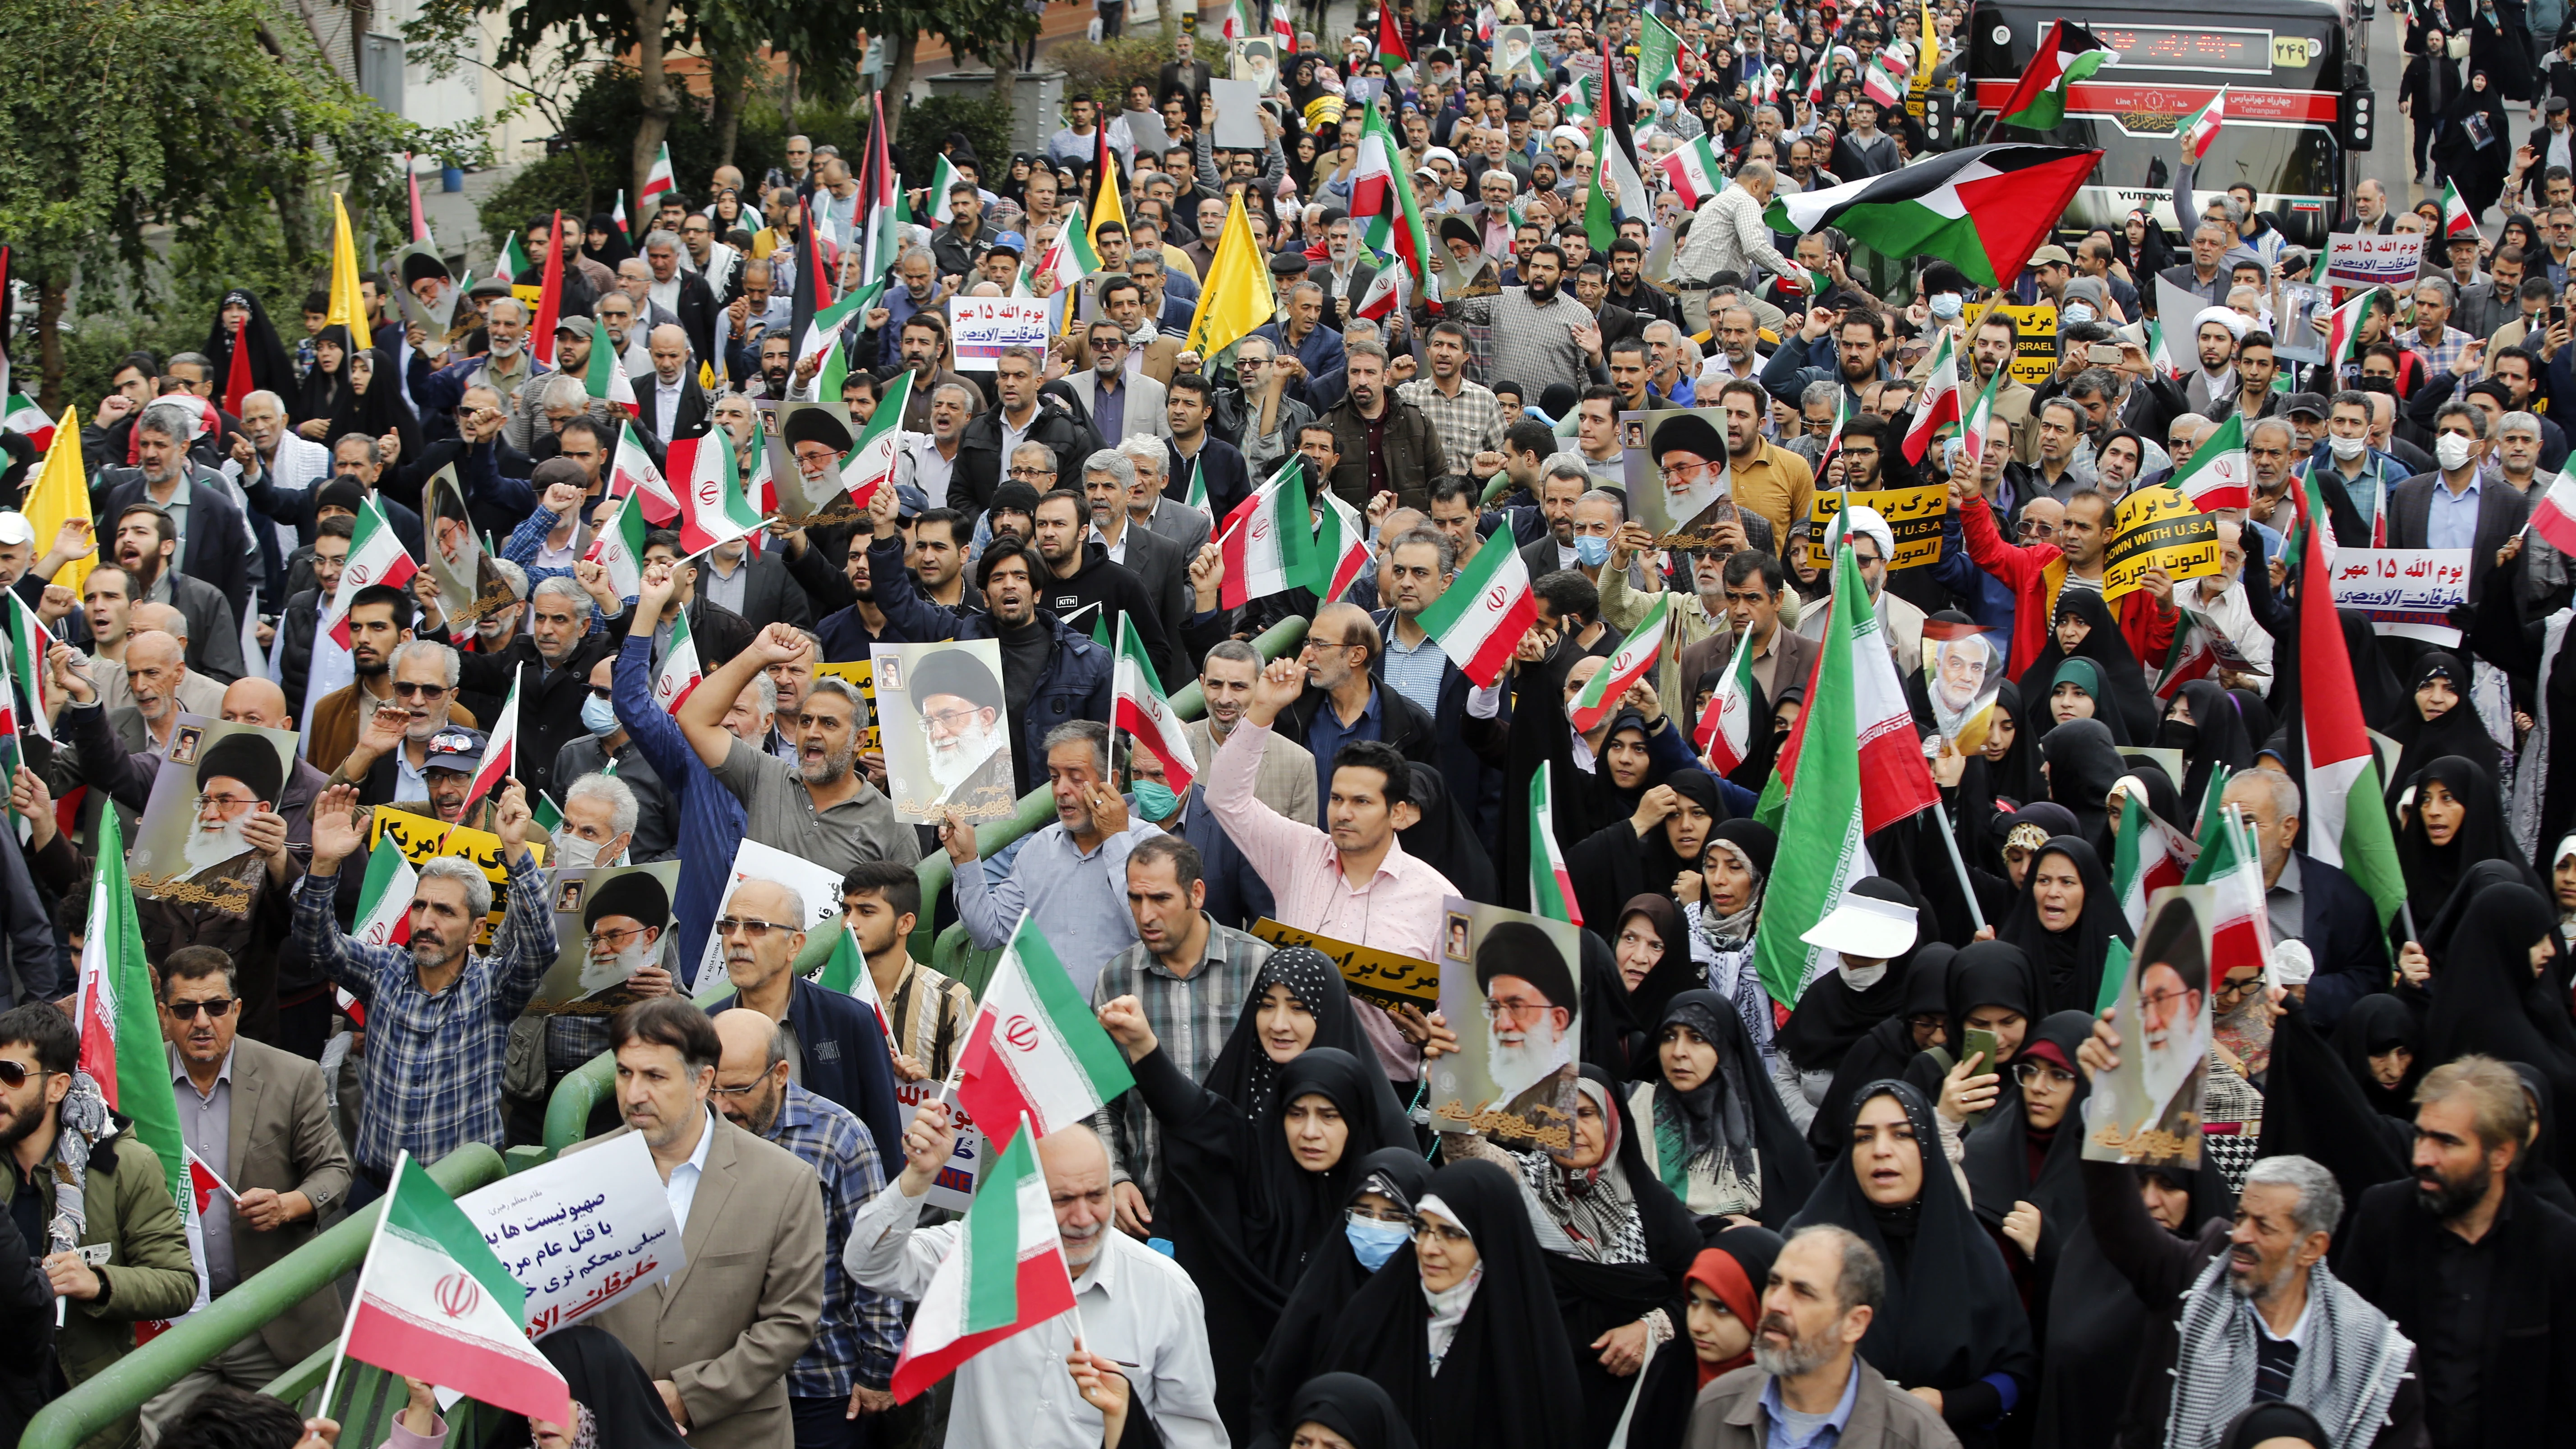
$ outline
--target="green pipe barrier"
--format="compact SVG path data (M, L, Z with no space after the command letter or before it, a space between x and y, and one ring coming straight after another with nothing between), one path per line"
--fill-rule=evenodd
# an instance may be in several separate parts
M75 1449L83 1440L130 1413L204 1363L356 1267L365 1256L383 1205L379 1201L345 1218L291 1254L47 1406L29 1424L18 1449ZM479 1143L463 1146L426 1170L449 1196L459 1197L504 1177L504 1160L492 1147ZM328 1349L279 1382L284 1385L308 1368L316 1369L306 1390L317 1385L331 1355Z
M614 1092L614 1054L602 1052L566 1075L550 1094L543 1129L543 1148L535 1161L544 1162L589 1136L588 1122L596 1106ZM830 954L832 942L828 933L815 933L793 964L798 974L811 975ZM735 993L731 983L720 975L692 999L703 1009Z

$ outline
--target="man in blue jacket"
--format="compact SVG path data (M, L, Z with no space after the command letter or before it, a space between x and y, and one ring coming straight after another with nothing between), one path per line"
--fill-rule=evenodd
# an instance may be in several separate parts
M871 500L869 517L874 530L867 560L877 606L901 637L916 642L994 638L1001 640L1006 701L1016 713L1016 789L1022 796L1048 780L1043 741L1055 727L1079 719L1107 722L1111 710L1112 662L1109 652L1038 607L1039 588L1052 573L1036 548L1005 538L988 547L979 562L976 583L988 610L981 614L950 610L921 595L905 566L906 543L896 526L896 492L880 487Z
M674 896L680 963L685 978L703 958L707 937L721 900L720 891L747 826L746 810L734 793L715 780L668 711L653 698L653 635L662 610L677 589L674 568L667 563L645 567L638 602L612 672L612 702L620 725L666 787L676 811L678 857L708 867L682 871ZM600 571L600 565L585 562L575 567L584 575Z

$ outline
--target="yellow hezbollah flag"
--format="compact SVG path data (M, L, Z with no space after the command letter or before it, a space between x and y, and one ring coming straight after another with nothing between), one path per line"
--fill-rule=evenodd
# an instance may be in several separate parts
M1116 168L1103 145L1097 186L1089 214L1090 219L1086 236L1096 256L1098 251L1099 229L1107 221L1117 221L1124 227L1125 215L1117 182Z
M359 281L359 268L352 227L342 196L334 193L335 226L326 325L337 324L347 326L353 339L362 339L355 345L366 345L363 339L370 337Z
M1227 218L1190 326L1186 348L1212 361L1215 354L1272 320L1276 308L1266 260L1254 241L1241 197L1239 193L1230 200Z
M38 476L26 493L22 510L35 535L35 548L40 552L50 549L64 522L75 518L86 523L93 520L88 483L84 467L76 409L68 408L59 422ZM50 582L66 586L78 596L97 559L96 551L62 565Z

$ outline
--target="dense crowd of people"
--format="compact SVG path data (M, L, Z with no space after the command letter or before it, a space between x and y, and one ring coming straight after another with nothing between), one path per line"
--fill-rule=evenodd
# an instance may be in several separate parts
M2501 98L2545 110L2489 232L2362 185L2351 229L2420 231L2426 271L2323 364L2282 288L2310 274L2249 186L2214 194L2174 237L2145 213L2041 248L2002 287L1764 218L1773 199L1883 174L1944 146L1919 97L1960 90L1966 8L1681 0L1650 16L1580 0L1405 18L1391 76L1378 20L1283 56L1259 151L1217 146L1210 63L1223 44L1184 35L1156 84L1075 97L1041 155L944 154L880 300L833 343L853 433L907 372L894 482L833 522L771 517L721 546L649 532L624 594L591 556L623 439L658 461L704 437L756 478L777 404L810 398L822 369L791 327L797 258L859 255L859 167L794 137L756 182L734 166L563 245L551 363L522 294L548 272L548 222L525 231L530 268L450 294L438 268L368 281L364 328L228 294L197 353L133 355L80 431L94 523L0 517L22 637L11 831L0 831L0 1434L379 1197L399 1162L540 1140L554 1089L604 1052L616 1087L593 1132L643 1138L691 1265L680 1285L625 1300L537 1345L570 1385L577 1421L519 1431L537 1444L1282 1449L2442 1448L2549 1443L2576 1411L2576 730L2558 731L2576 569L2531 526L2570 445L2554 405L2572 378L2563 44L2535 65L2521 6L2409 6L2418 126ZM957 1148L953 1076L995 952L1035 921L1136 1084L1036 1147L1077 1309L984 1348L934 1394L891 1392L907 1325L960 1230L926 1200ZM2098 1076L2159 1030L2095 1010L2135 941L2122 821L2143 803L2176 840L2216 810L2255 835L2270 954L2182 982L2212 1012L2195 1166L2088 1160L2083 1111ZM1578 917L1580 965L1521 941L1535 1001L1488 999L1487 1023L1579 1020L1570 1146L1433 1129L1429 1067L1475 1025L1355 995L1325 952L1252 928L1440 960L1444 900L1530 909L1549 848L1526 808L1542 781ZM137 905L188 1148L229 1182L192 1247L159 1165L117 1130L70 1013L102 839L127 839L160 773L191 770L200 827L255 857L239 893L146 893ZM1868 872L1811 925L1767 922L1782 832L1760 805L1826 649L1838 549L1903 682L1939 804L1869 836ZM871 737L875 697L826 667L876 645L998 641L997 699L943 725L1053 820L990 854L965 817L899 820ZM2467 597L2440 645L2351 609L2332 632L2380 746L2382 798L2312 799L2301 610L2328 587L2305 547L2466 550ZM326 1286L88 1441L287 1446L309 1432L257 1389L336 1340L341 1304ZM1366 522L1370 557L1342 594L1299 588L1231 606L1221 529L1284 464ZM549 869L683 862L668 903L590 922L592 953L636 953L613 1017L529 1012L556 951ZM2123 499L2190 473L2222 434L2243 447L2251 506L2217 510L2221 568L2180 582L2155 568L2105 597ZM498 839L494 858L418 871L406 943L354 934L373 812L398 807ZM1425 617L1484 549L1509 549L1529 578L1536 618L1492 684L1445 652ZM1372 306L1364 113L1380 107L1437 251L1438 281ZM490 539L503 598L342 589L365 534L387 527L415 560L461 529ZM1166 691L1197 684L1186 782L1112 726L1113 655L1090 621L1124 622ZM1185 344L1238 202L1275 293L1275 315L1207 356ZM1045 347L958 358L952 298L1060 297ZM297 731L302 757L215 774L173 753L183 715ZM1917 457L1904 445L1945 337L1990 410L1980 447L1949 426ZM1720 463L1727 505L1678 543L1635 516L1631 489ZM2403 903L2379 901L2321 847L2311 820L2384 817ZM1668 630L1655 665L1579 730L1567 708L1651 615ZM1606 53L1644 196L1597 181L1594 95ZM754 841L840 878L835 919L790 884L726 869ZM1928 487L1947 497L1930 556L1852 493ZM797 969L818 932L848 931L881 1012ZM1980 744L1943 641L1991 639L2000 685ZM1038 267L1077 203L1099 264L1069 289ZM444 1442L447 1412L421 1380L389 1432L394 1449ZM1794 930L1821 964L1793 990L1765 985L1765 935ZM1704 142L1728 174L1696 208L1658 160ZM2047 302L2056 329L2044 375L1993 302ZM515 701L512 781L479 797L488 731ZM1746 743L1721 762L1705 714L1740 687ZM653 691L674 648L694 647L704 679L675 706ZM0 502L32 487L37 450L12 432ZM1637 413L1696 410L1647 451L1623 426ZM799 435L782 456L821 472L851 443ZM598 348L632 379L632 415L595 389ZM1864 76L1910 76L1918 102L1881 105ZM1653 76L1652 24L1678 41L1674 75ZM467 516L441 513L431 483L452 476Z

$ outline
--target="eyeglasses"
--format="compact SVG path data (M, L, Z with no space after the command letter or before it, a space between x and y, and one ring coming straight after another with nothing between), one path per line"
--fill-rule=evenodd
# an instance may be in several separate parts
M2174 1002L2185 999L2194 993L2187 990L2169 989L2141 997L2141 1005L2145 1008L2163 1008Z
M710 1096L729 1098L738 1098L746 1095L757 1088L760 1084L757 1080L753 1082L735 1086L715 1085L710 1087Z
M1051 471L1025 466L1014 466L1008 470L1008 476L1017 479L1053 478L1055 474Z
M196 809L201 812L211 807L221 807L242 806L258 803L254 798L238 797L208 793L197 796L194 802Z
M1316 638L1310 635L1301 643L1301 652L1312 650L1327 651L1351 647L1346 641Z
M931 713L925 713L923 717L926 725L936 727L946 733L955 734L971 723L978 711L971 709L956 709Z
M173 1018L184 1021L193 1020L202 1009L211 1019L219 1020L230 1013L236 1003L236 998L219 997L200 1001L176 1001L165 1003L165 1008ZM0 1080L5 1080L5 1074L0 1074Z
M1408 1219L1412 1235L1417 1241L1434 1238L1445 1244L1460 1245L1472 1243L1472 1235L1462 1228L1420 1216L1415 1216Z
M1351 1207L1346 1212L1346 1219L1353 1224L1378 1223L1412 1225L1414 1220L1410 1215L1399 1209L1392 1208L1380 1209L1365 1207Z
M2259 975L2241 980L2222 980L2216 991L2216 998L2223 1002L2233 1002L2261 988L2264 983Z
M51 1073L10 1059L0 1059L0 1086L13 1090L23 1087L30 1078L41 1079Z
M446 686L414 683L397 683L394 687L397 696L408 699L414 698L434 700L445 696L449 691Z
M612 687L592 685L587 687L591 697L604 701L610 700L612 696Z
M640 934L652 928L642 926L612 931L594 931L587 934L584 939L587 945L595 949L602 946L614 947L619 940L626 937Z
M792 926L756 919L727 917L719 917L713 925L719 937L730 936L738 932L750 941L758 941L774 930L795 930Z
M1482 1011L1487 1019L1498 1024L1507 1020L1527 1023L1539 1020L1552 1008L1546 1001L1528 1002L1497 1001L1489 999L1482 1004Z
M2044 1080L2053 1085L2061 1087L2073 1084L2078 1079L2074 1073L2051 1064L2040 1062L2026 1062L2014 1066L2011 1070L2016 1082L2026 1089L2036 1087Z

